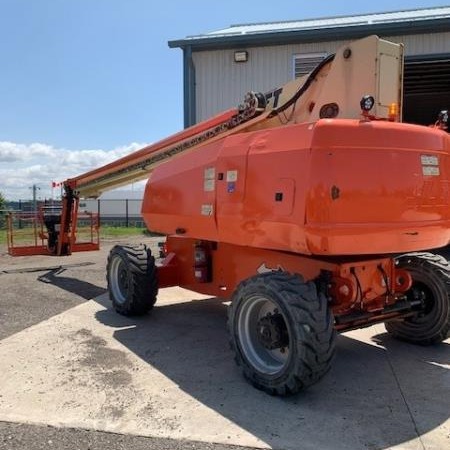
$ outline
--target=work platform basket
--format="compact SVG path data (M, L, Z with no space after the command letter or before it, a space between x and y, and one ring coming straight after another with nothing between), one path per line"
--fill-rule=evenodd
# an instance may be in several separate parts
M42 206L38 210L26 212L22 211L10 211L7 215L7 233L8 253L13 256L42 255L67 255L73 252L99 250L99 214L87 212L76 212L69 225L65 227L60 225L65 221L61 219L64 213L62 205L52 205L50 206Z

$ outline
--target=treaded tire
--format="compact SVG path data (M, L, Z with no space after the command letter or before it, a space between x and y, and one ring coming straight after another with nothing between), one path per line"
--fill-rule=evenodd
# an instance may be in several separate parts
M117 245L112 248L108 257L107 268L107 279L108 291L114 308L118 313L126 316L146 314L155 304L158 292L158 285L157 270L154 257L151 255L151 251L143 244L137 245Z
M300 276L282 272L273 272L255 276L241 282L234 293L228 312L228 325L231 347L235 354L235 360L242 369L244 375L255 387L273 395L291 395L318 381L328 372L334 352L335 340L334 320L325 296L317 292L315 284L311 282L304 283ZM261 342L262 318L267 317L268 311L271 318L274 313L282 315L281 325L284 321L287 344L287 348L268 349Z
M406 295L411 298L424 297L425 307L414 316L406 318L400 321L391 321L385 323L386 330L395 338L419 345L429 345L441 342L447 338L450 328L450 266L447 260L439 255L428 253L412 253L398 257L396 263L398 267L409 271L413 279L413 285Z

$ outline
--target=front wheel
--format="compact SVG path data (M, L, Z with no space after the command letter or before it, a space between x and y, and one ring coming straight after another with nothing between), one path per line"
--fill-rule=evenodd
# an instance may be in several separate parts
M317 293L315 284L311 282L304 283L299 276L281 272L274 272L255 276L242 282L234 293L229 310L229 327L231 346L235 353L237 363L241 366L245 377L256 387L274 395L286 395L293 394L321 379L329 369L334 350L335 334L332 315L324 295Z
M138 245L114 246L109 255L107 265L107 279L108 291L114 308L118 313L126 316L135 315L142 315L148 312L155 304L158 292L158 287L157 270L154 257L151 255L151 251L143 244Z
M393 337L416 344L427 345L441 342L447 338L450 328L450 266L447 260L441 256L429 253L414 253L400 256L396 262L398 267L409 271L412 277L413 284L406 294L409 300L421 305L413 316L401 320L392 321L385 324L386 329Z

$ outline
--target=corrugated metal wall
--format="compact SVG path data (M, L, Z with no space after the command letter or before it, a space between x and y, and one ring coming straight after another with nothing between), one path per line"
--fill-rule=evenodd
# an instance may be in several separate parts
M283 84L293 78L293 58L295 54L320 52L333 53L347 41L313 43L266 47L247 48L250 60L246 63L237 63L233 62L234 50L220 50L196 52L193 54L196 76L196 94L197 122L205 119L228 108L235 106L241 102L246 92L252 90L265 92ZM450 53L450 32L445 33L425 34L385 37L387 40L404 43L406 56L439 53Z

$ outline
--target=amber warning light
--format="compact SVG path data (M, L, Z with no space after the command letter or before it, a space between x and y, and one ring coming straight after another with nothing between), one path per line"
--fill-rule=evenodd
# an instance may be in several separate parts
M389 121L398 121L398 104L396 103L392 103L389 105L388 116Z

